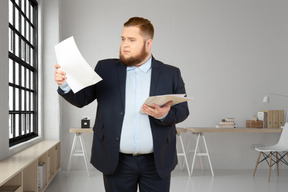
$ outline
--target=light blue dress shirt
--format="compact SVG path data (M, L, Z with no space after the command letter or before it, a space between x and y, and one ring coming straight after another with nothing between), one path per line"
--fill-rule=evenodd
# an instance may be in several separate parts
M141 108L146 99L149 97L150 90L151 74L151 57L148 61L139 67L127 67L126 76L126 84L125 107L125 114L122 129L120 143L120 152L125 153L131 154L135 154L139 153L142 154L153 153L153 140L152 135L151 128L148 115L144 113L140 113Z

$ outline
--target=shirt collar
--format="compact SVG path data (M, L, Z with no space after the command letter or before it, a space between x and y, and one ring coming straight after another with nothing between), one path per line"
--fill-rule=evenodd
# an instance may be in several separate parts
M146 62L139 67L137 68L140 70L145 73L146 73L151 69L152 57L150 57ZM138 67L132 66L128 66L126 70L129 71L134 70Z

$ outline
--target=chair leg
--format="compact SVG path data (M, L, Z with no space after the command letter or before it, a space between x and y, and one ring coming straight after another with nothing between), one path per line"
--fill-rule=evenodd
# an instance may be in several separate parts
M276 156L277 168L277 174L279 177L279 163L278 156L278 152L276 152Z
M271 164L272 156L272 152L270 152L269 159L269 173L268 182L270 182L271 170Z
M254 175L255 177L256 172L259 162L261 154L261 152L259 152L259 153L256 164L254 171L253 177Z

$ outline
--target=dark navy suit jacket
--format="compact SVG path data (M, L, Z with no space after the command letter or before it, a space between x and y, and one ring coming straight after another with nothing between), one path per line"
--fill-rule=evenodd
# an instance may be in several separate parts
M91 164L103 173L108 175L113 174L117 167L119 154L122 125L125 113L125 96L126 74L126 66L120 63L119 59L100 60L94 69L103 80L74 94L72 90L65 95L61 89L58 89L58 93L70 103L78 107L82 107L90 103L96 99L98 103L95 123L93 128L94 134L92 147ZM187 102L172 106L164 120L159 120L149 116L152 131L154 152L154 156L157 172L161 178L168 176L177 164L176 139L176 129L175 124L184 120L188 117L189 113ZM152 56L152 69L150 91L150 96L169 94L185 94L185 87L179 69L156 60Z

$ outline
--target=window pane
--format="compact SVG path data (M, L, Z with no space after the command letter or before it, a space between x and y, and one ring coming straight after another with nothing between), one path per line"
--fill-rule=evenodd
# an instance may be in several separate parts
M14 44L15 50L14 54L18 57L19 57L19 37L16 33L15 36L15 40Z
M28 3L26 6L26 12L25 13L28 19L30 20L31 16L30 18L30 12L29 11L30 7Z
M21 135L25 135L26 133L26 116L27 115L23 114L21 116Z
M30 81L30 87L33 91L34 90L33 81L34 74L32 73L31 72Z
M29 90L30 86L29 81L30 76L29 78L30 74L30 72L27 68L26 71L26 77L25 75L26 79L26 81L25 79L26 83L25 88L26 86Z
M13 99L14 98L13 87L9 86L9 110L14 110Z
M13 62L10 58L9 61L9 82L11 83L15 83L13 82L13 78L14 74L13 76L14 67Z
M34 115L32 113L30 117L31 127L31 131L33 131L34 123L33 119L34 121Z
M26 28L25 26L26 33L25 38L28 40L26 41L30 41L29 31L30 27L29 28L30 25L26 20L25 24L26 22Z
M26 44L26 50L25 48L26 52L26 59L25 60L27 64L30 64L30 48L28 44Z
M21 0L15 0L16 4L19 6L20 5L19 1Z
M21 85L22 87L26 87L26 80L25 82L26 78L25 79L26 75L25 77L26 70L22 65L21 67Z
M19 120L19 114L15 114L15 128L14 129L15 137L18 137L19 135L20 124L18 123L20 123Z
M14 95L15 101L15 106L14 107L16 108L13 108L17 111L21 110L19 108L20 102L19 101L19 97L20 93L19 95L19 89L17 88L15 88L15 97Z
M30 111L30 95L28 91L26 91L25 102L26 102L26 106L25 106L27 111Z
M26 94L24 90L22 90L21 93L21 111L25 111L26 103L26 99L25 98Z
M32 5L30 5L30 19L34 25L33 14L34 11Z
M29 130L30 124L30 116L31 115L27 114L25 116L25 121L26 133L30 133L30 128Z
M21 58L24 62L25 61L26 53L26 44L24 40L22 38L21 40Z
M31 111L34 111L34 103L33 102L34 98L34 94L32 93L30 93L30 107Z
M17 85L19 85L19 72L20 68L19 70L19 64L17 63L15 63L15 71L14 75L15 81L14 83Z
M22 36L26 37L25 36L25 29L26 31L25 24L25 20L22 14L21 17L21 32Z
M30 43L35 46L34 41L34 37L33 39L34 33L34 29L31 25L31 29L30 32L31 38Z
M9 51L12 52L13 52L13 33L11 29L9 27L9 34L8 32L9 38L8 36L9 40Z
M16 25L13 27L17 28L15 29L19 31L19 12L17 11L15 11L15 19L14 17L15 21L14 25ZM16 7L15 10L17 10Z
M13 126L12 128L13 122L13 118L12 114L9 114L9 139L12 138L13 138Z
M26 79L27 83L27 88L30 89L31 89L31 73L33 73L29 70L28 70Z
M25 7L26 1L25 0L21 0L21 8L22 12L26 13L25 12Z
M13 24L13 4L10 0L9 3L9 23Z

